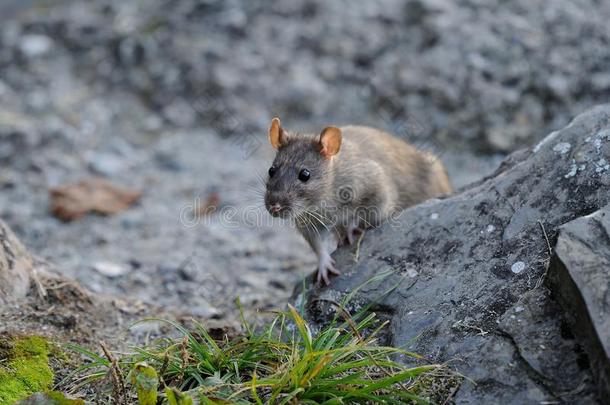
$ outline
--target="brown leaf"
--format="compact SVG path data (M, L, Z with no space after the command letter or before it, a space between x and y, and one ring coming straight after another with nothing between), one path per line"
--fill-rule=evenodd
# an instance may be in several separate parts
M221 201L219 194L213 191L207 198L203 205L199 206L196 213L197 217L201 217L212 214L218 207Z
M132 205L139 200L142 194L138 191L118 186L102 178L89 178L76 183L56 187L50 189L51 205L51 211L54 216L64 221L70 221L78 219L89 213L95 213L103 215L109 215L118 213L126 210Z

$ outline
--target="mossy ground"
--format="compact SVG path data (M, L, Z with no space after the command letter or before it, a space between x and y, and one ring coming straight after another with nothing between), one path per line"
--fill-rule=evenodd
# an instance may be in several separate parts
M12 404L35 392L48 391L51 387L54 375L49 365L49 357L52 349L50 343L44 338L37 336L0 338L0 404Z

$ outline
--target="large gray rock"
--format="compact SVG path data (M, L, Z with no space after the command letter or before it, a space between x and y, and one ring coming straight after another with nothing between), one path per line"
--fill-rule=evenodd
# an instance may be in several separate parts
M591 362L592 370L598 381L599 396L606 403L610 402L610 204L596 213L575 220L561 227L549 275L550 287L556 291L557 299L568 314L567 317L572 325L576 335L580 338Z
M390 320L389 343L422 354L436 362L448 362L475 382L465 380L455 397L457 403L538 403L542 401L576 400L580 403L596 403L587 358L564 320L561 309L552 298L543 282L550 262L550 251L559 225L589 214L610 202L610 106L605 105L577 117L565 128L549 135L535 148L512 154L493 175L443 200L433 200L405 211L394 221L380 228L368 231L363 239L357 263L352 249L342 248L334 256L344 274L333 280L328 288L310 288L304 297L300 292L296 300L305 300L309 318L322 323L332 311L328 301L338 301L348 292L353 291L372 277L388 270L390 275L383 280L366 285L356 293L351 305L351 311L374 301L373 310Z

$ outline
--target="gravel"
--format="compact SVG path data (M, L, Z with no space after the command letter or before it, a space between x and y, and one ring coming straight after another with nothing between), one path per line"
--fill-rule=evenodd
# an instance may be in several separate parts
M610 28L607 23L610 5L591 0L546 2L465 0L457 2L426 0L361 2L196 0L131 2L102 0L94 2L66 1L41 4L6 2L0 9L20 19L5 19L0 29L0 215L33 252L56 263L61 270L95 292L128 296L208 317L234 316L234 297L250 308L273 308L283 304L294 284L313 269L313 253L293 230L272 222L262 209L260 178L274 155L264 138L269 121L276 114L289 128L316 131L328 124L357 123L380 127L443 156L455 186L462 186L492 171L507 152L531 144L609 94ZM144 193L140 203L125 213L109 217L92 216L65 224L49 215L48 188L98 174ZM214 192L219 196L221 210L194 221L191 213ZM110 276L94 269L97 262L115 269Z

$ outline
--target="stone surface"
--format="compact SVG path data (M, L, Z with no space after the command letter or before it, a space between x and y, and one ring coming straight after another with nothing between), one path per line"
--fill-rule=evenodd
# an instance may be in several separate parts
M355 290L373 276L388 270L390 275L383 280L369 283L357 291L350 305L351 311L373 302L373 309L391 321L389 342L424 355L433 361L450 363L476 383L465 381L455 397L456 403L537 403L543 401L574 401L591 404L596 401L586 356L564 322L561 309L553 300L543 282L550 260L549 244L553 243L558 226L596 211L610 201L610 171L597 171L599 160L610 158L610 140L607 135L610 124L610 106L605 105L577 117L566 127L549 135L534 148L511 155L493 175L444 200L433 200L405 211L399 217L380 228L366 231L356 263L353 249L341 248L334 256L344 275L332 280L330 287L309 289L304 297L298 292L297 300L306 300L309 317L321 323L331 311L326 299L339 301L342 295ZM571 144L567 153L565 143Z
M0 304L4 304L11 299L25 297L30 285L30 276L33 270L33 259L5 223L0 220Z
M599 397L606 403L610 402L610 206L606 206L600 210L583 218L577 219L561 227L554 255L549 272L549 284L556 293L557 299L562 305L575 332L589 356L593 372L598 382Z

